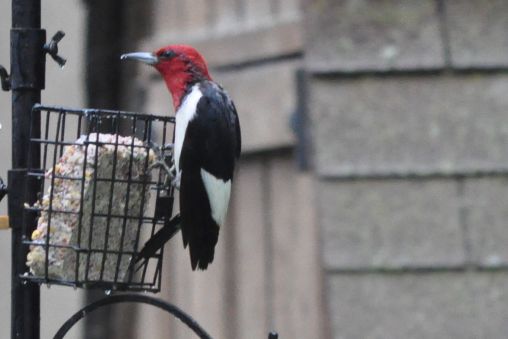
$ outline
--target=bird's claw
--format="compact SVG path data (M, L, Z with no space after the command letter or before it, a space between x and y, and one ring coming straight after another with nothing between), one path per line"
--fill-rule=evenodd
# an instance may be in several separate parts
M176 169L176 166L173 162L173 164L169 170L169 175L171 179L171 185L176 188L179 189L180 187L180 175Z
M166 173L166 178L164 184L165 187L173 186L179 189L180 185L180 175L178 175L174 161L172 157L173 153L174 145L173 143L169 143L161 146L149 140L148 144L151 149L156 153L157 160L149 167L152 169L158 167L163 169ZM170 158L172 165L170 168L168 164Z
M180 175L179 173L175 173L174 177L172 177L171 183L173 187L174 187L179 190L180 190Z
M167 158L172 156L174 147L174 144L170 143L160 146L156 143L152 141L147 141L148 145L157 155L158 159L163 160ZM169 150L168 154L165 153Z

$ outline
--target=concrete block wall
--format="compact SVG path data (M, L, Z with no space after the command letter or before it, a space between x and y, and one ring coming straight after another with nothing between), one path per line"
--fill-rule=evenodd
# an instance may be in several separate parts
M305 0L304 5L305 67L309 74L310 102L309 106L315 154L313 163L317 181L318 219L321 235L321 256L325 274L325 291L330 338L506 338L508 318L508 228L506 223L508 202L508 91L507 62L508 3L501 0L412 0L408 1L380 0Z

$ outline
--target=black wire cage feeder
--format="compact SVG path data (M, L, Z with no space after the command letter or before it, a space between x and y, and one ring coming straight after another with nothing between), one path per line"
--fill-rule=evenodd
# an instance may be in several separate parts
M127 112L95 109L73 109L36 105L32 111L32 118L41 122L41 131L31 131L29 153L40 153L40 158L29 163L25 192L30 192L34 186L38 188L36 202L25 204L25 213L35 214L36 226L29 238L23 241L27 251L27 265L30 269L21 278L39 283L56 284L108 290L159 292L161 286L162 248L140 261L140 254L146 241L171 220L174 189L170 181L171 146L174 118Z
M73 109L41 105L41 91L44 87L46 53L62 66L66 62L58 53L58 43L65 34L59 30L48 43L45 30L41 28L41 0L12 0L11 59L11 75L0 65L1 88L5 91L12 91L12 168L8 173L7 188L0 177L0 200L8 193L8 218L12 236L11 339L40 339L40 284L55 284L87 289L96 288L106 291L139 292L158 292L161 288L163 246L146 246L157 232L170 232L171 236L178 231L179 216L173 212L174 192L172 181L172 144L175 121L173 117L99 109ZM80 309L61 326L54 338L62 339L74 324L91 312L104 306L127 302L148 304L170 313L182 321L200 338L211 338L209 334L191 317L174 305L144 294L124 293L113 295L107 293L103 298ZM279 335L271 332L268 337L274 339Z

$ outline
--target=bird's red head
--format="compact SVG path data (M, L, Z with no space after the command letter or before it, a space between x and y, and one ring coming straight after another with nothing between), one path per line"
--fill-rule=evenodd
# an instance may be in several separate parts
M159 49L153 53L131 53L122 55L122 59L135 59L144 62L153 66L159 71L172 95L175 110L179 107L182 99L190 86L197 82L204 80L211 80L205 60L199 52L191 46L185 45L170 45Z

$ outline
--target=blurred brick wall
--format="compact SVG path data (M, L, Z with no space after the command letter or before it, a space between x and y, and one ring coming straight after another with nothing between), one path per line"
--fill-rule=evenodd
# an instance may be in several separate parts
M501 0L415 0L405 1L383 0L304 0L305 68L310 76L310 112L315 153L314 170L316 175L322 263L325 271L325 293L327 297L328 330L333 338L506 338L508 319L508 174L508 38L508 2Z

